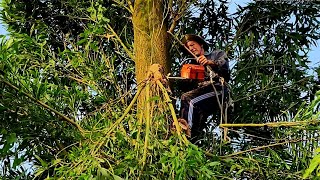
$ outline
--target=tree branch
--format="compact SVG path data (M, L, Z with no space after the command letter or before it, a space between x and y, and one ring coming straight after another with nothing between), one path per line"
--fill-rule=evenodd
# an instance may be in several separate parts
M108 23L107 26L109 29L113 34L116 38L118 42L119 42L126 52L131 59L134 60L134 55L132 53L126 46L122 41L115 31L114 30Z
M279 143L275 143L263 146L261 146L254 148L242 151L241 151L227 155L221 157L223 158L230 157L241 154L248 152L255 151L262 149L268 148L270 147L277 146L289 143L294 143L302 141L306 141L303 139L293 139L295 140L290 140L283 142Z
M277 122L271 123L253 124L252 123L246 124L221 124L218 126L223 128L232 127L266 127L264 126L271 127L276 127L285 126L283 127L297 126L310 124L315 125L315 124L319 124L320 122L315 120L308 120L310 121L305 121L287 122Z

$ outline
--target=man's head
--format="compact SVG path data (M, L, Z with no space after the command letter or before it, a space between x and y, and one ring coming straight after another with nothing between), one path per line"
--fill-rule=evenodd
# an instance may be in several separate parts
M205 40L199 36L198 35L190 34L186 34L182 40L182 43L187 46L189 50L197 56L204 55L204 52L208 50L209 48L209 47Z

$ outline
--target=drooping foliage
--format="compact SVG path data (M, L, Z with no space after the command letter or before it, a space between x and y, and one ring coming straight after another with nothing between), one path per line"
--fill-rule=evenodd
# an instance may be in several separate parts
M109 37L114 37L116 30L108 28L106 22L110 22L111 16L101 14L110 12L99 4L65 2L60 6L51 2L25 3L21 2L15 7L12 1L7 1L4 5L4 20L9 22L10 39L6 43L3 39L1 66L1 71L5 80L20 89L17 91L3 84L1 91L2 119L1 128L3 132L2 141L11 145L5 147L3 157L13 156L11 148L16 149L15 154L18 158L23 151L24 156L14 162L8 158L3 161L14 169L19 163L27 160L34 161L36 155L44 161L49 161L59 152L69 145L78 142L77 134L69 124L61 123L59 118L55 113L48 111L18 92L21 91L27 93L42 102L62 113L66 116L75 120L82 119L84 115L97 111L119 112L119 107L128 103L132 97L130 92L134 73L133 63L119 46L118 41ZM59 17L67 18L66 26L61 26ZM103 105L117 103L113 110L108 109ZM74 31L69 29L75 21L77 26L82 26L82 28L74 27ZM34 14L23 14L33 7ZM64 14L60 12L78 11L78 15L69 13ZM117 12L117 6L113 9L109 4L108 6L113 12ZM16 23L20 25L17 30ZM86 14L81 14L83 9ZM34 23L29 26L30 21ZM17 9L12 10L13 6Z
M309 67L308 64L310 61L307 55L311 47L320 36L319 31L319 12L317 6L312 3L293 3L289 4L283 3L269 3L261 2L257 4L252 4L242 9L237 13L242 15L237 25L243 30L236 35L240 42L235 48L239 58L234 69L234 82L235 102L236 112L240 112L237 116L237 121L242 121L245 119L251 122L259 122L263 119L266 121L272 121L283 111L289 111L296 114L298 108L303 101L308 101L310 97L310 92L314 83L313 78L308 72ZM250 111L242 111L237 109L250 109ZM251 84L248 86L243 86L244 83Z
M168 130L174 115L172 109L168 109L170 102L163 94L161 88L156 90L152 97L145 93L144 113L137 113L137 106L132 106L128 111L124 111L141 85L135 81L135 73L148 74L135 66L133 48L139 48L143 51L144 46L134 47L132 13L135 4L131 1L17 1L3 0L2 20L8 25L9 37L2 39L0 53L1 86L0 100L2 177L10 179L43 178L100 179L138 178L147 179L185 179L189 178L206 179L238 178L279 179L301 178L303 170L309 166L310 158L317 143L317 122L319 115L315 109L319 107L319 96L315 96L317 85L306 71L309 70L307 53L310 47L319 37L319 2L302 3L296 2L256 2L240 8L235 14L228 14L228 2L222 1L163 1L163 24L178 37L185 33L196 33L204 36L213 47L226 50L231 61L233 79L230 83L235 109L230 122L262 123L276 120L280 114L284 120L307 122L298 123L292 128L278 127L267 137L249 135L241 129L231 129L228 134L231 138L231 143L220 141L221 136L211 128L206 139L198 147L181 140L182 136ZM172 60L181 59L177 42L168 35L166 41ZM22 163L29 161L37 171L21 169ZM311 168L304 175L309 177L319 161L313 159ZM148 28L161 26L150 23ZM307 98L315 98L312 104ZM154 87L151 80L149 89ZM141 6L141 11L149 7ZM80 124L81 129L73 124ZM307 104L300 106L305 100ZM166 68L170 69L168 62Z

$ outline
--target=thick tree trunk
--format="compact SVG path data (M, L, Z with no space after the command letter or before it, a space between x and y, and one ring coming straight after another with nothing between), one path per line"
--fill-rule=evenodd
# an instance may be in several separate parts
M169 50L169 36L167 32L167 24L166 20L164 16L164 9L162 0L136 0L134 6L133 20L134 34L134 49L135 59L136 75L137 83L142 82L147 76L147 72L150 65L156 63L161 64L164 68L164 72L168 73L170 69ZM138 101L138 108L141 107L141 103L145 100L141 98ZM140 97L145 97L143 91Z

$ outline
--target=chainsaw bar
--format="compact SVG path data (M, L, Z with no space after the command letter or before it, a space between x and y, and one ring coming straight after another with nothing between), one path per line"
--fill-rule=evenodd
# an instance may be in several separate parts
M166 78L171 79L184 80L188 79L190 78L180 77L168 77Z

